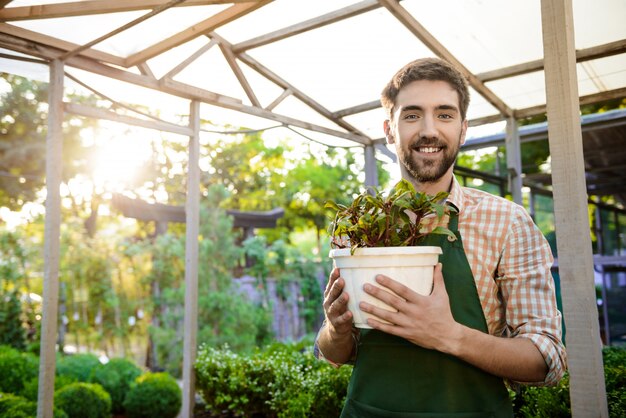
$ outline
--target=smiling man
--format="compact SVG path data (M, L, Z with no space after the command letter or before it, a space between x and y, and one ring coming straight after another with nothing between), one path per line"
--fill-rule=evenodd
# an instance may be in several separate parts
M350 362L355 364L342 417L421 417L425 416L512 417L513 412L504 381L547 386L558 383L566 368L566 358L561 336L561 316L556 307L554 284L550 271L553 259L547 242L524 208L504 199L479 190L461 187L453 175L453 165L466 134L469 93L466 81L459 71L445 61L429 58L411 62L397 72L382 93L381 102L387 113L384 128L388 143L395 145L402 176L420 191L433 194L443 191L450 193L446 203L454 209L442 222L455 233L456 239L449 240L443 235L429 235L424 245L442 246L443 253L435 270L433 291L428 297L416 294L389 277L379 276L377 282L396 294L374 287L366 287L365 291L396 309L390 312L363 302L359 308L387 322L371 319L367 323L373 328L358 330L352 326L352 313L346 308L350 295L344 291L345 282L337 268L331 273L324 295L325 321L316 340L316 355L338 366Z

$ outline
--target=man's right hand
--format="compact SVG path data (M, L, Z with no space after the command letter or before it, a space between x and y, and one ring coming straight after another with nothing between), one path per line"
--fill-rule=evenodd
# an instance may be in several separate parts
M320 332L318 340L319 349L323 354L325 358L335 363L340 364L348 362L351 358L355 349L353 333L353 318L352 314L348 309L349 294L343 291L345 286L345 280L341 277L339 269L335 268L331 273L326 287L324 293L324 299L323 306L326 318L325 325Z
M324 294L324 301L323 305L327 323L331 332L338 334L332 337L339 337L343 335L350 335L352 331L352 314L348 309L348 304L349 294L343 291L345 284L345 280L340 276L340 272L338 268L334 268L330 275Z

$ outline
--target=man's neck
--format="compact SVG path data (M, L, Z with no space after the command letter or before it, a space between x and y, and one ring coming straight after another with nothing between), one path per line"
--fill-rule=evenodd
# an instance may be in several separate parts
M441 178L434 182L419 182L406 173L402 173L405 179L412 183L416 190L416 191L424 193L428 195L435 195L440 192L450 192L452 184L453 172L452 166Z

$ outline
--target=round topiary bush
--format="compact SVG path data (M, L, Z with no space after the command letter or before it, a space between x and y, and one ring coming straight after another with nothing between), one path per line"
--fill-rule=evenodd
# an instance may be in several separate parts
M66 413L69 418L109 418L111 414L111 396L98 384L94 384L78 382L67 385L55 392L54 399L55 405Z
M29 381L38 375L38 358L32 354L28 353L21 353L14 349L3 346L0 350L0 392L18 394L24 389L25 382Z
M115 414L121 414L125 412L123 403L132 383L142 374L142 369L131 360L120 358L116 358L103 365L97 367L93 372L91 382L100 384L110 395L112 402L112 412Z
M56 367L57 371L57 375L73 377L76 380L80 382L89 382L92 373L95 368L101 365L100 361L96 355L89 353L82 353L80 354L76 354L60 357L57 361Z
M166 373L146 373L136 379L125 399L124 404L128 418L149 418L153 417L168 418L175 418L179 412L182 401L182 392L174 378Z

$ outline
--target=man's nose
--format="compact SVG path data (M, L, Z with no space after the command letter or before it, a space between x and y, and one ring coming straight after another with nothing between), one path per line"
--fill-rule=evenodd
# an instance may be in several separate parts
M424 115L422 119L422 123L420 125L420 137L427 137L425 138L434 137L438 137L438 131L436 128L435 118L431 115Z

